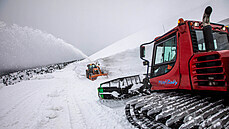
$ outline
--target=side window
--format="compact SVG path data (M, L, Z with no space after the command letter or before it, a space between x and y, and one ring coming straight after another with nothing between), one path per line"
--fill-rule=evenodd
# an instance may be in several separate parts
M153 72L153 76L158 76L166 73L170 71L174 65L175 64L176 54L176 36L174 36L166 40L162 41L155 46L155 60L153 69L152 74Z
M214 46L215 50L229 50L229 43L228 34L215 31L215 32L213 31ZM203 31L201 30L195 30L196 35L198 44L198 50L201 51L206 51L206 48L204 40Z
M158 64L163 63L164 47L164 44L162 43L156 46L156 53L155 64Z

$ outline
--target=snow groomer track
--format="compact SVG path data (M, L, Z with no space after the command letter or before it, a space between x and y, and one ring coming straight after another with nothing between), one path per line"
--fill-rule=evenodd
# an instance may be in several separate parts
M125 108L126 117L131 124L138 128L149 128L153 129L157 128L161 129L162 128L166 129L168 128L175 129L179 128L180 129L202 128L217 129L223 128L228 129L229 127L229 108L226 104L225 100L217 98L203 96L199 96L191 94L178 93L174 92L169 92L159 93L155 92L150 95L141 97L142 98L135 99L128 102Z

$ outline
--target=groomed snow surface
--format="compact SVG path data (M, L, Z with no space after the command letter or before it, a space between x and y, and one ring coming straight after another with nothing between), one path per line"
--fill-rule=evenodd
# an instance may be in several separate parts
M98 94L97 89L100 83L117 77L132 75L146 72L145 71L145 67L142 66L142 62L139 58L139 53L138 48L130 50L115 55L97 60L98 63L108 71L109 75L108 77L99 77L97 80L93 81L88 80L85 76L86 65L91 62L85 60L68 65L65 69L56 71L55 73L40 75L28 81L23 81L14 85L6 86L1 86L0 91L0 128L3 129L73 129L98 128L111 129L135 128L126 120L124 107L127 100L100 100L97 95Z

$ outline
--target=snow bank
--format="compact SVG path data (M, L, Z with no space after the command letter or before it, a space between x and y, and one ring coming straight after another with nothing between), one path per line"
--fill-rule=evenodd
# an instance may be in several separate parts
M142 61L139 56L139 49L137 48L133 49L130 49L120 53L116 54L115 55L104 58L102 58L95 61L101 64L101 68L106 70L107 72L108 70L108 75L110 79L111 79L128 76L142 74L146 73L146 68L147 67L143 66Z
M61 39L57 38L50 34L43 32L39 30L35 30L29 27L21 27L15 24L10 26L5 24L4 22L0 22L0 61L1 59L0 68L0 76L4 73L9 72L46 65L64 62L81 59L87 57L80 50L65 42Z

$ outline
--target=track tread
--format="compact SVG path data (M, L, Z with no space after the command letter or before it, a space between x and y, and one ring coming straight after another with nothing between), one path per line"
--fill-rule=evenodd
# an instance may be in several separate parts
M190 128L207 128L211 129L228 128L229 126L229 107L227 107L223 104L224 100L220 99L216 100L211 98L212 97L200 96L191 94L177 93L176 92L160 93L155 92L150 95L140 97L140 98L129 101L126 106L125 109L127 120L133 125L138 128L160 128L164 129L175 128L183 129Z

